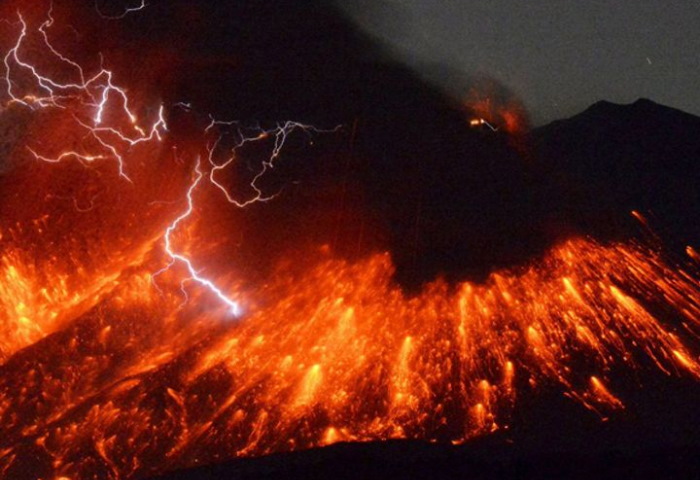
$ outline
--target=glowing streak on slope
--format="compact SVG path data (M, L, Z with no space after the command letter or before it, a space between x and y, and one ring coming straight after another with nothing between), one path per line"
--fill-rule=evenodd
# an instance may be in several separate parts
M469 121L469 124L471 128L476 127L484 125L486 125L491 131L496 132L500 129L498 128L493 126L493 125L483 118L474 118Z

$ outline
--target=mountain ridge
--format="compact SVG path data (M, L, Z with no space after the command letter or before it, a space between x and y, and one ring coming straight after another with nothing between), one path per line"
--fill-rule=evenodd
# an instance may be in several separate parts
M644 99L640 99L630 104L616 104L605 101L598 102L576 115L533 130L531 136L541 175L551 175L564 204L562 208L585 233L601 234L605 237L625 235L631 230L629 213L633 210L642 214L656 216L655 226L668 231L667 240L674 241L696 242L700 240L700 232L696 219L700 210L700 198L696 187L700 181L700 117Z

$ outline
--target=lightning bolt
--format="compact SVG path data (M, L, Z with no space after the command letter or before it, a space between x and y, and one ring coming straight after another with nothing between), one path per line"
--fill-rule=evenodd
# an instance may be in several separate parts
M41 71L24 57L25 45L30 37L27 24L20 12L17 13L21 30L15 44L4 57L7 106L15 104L35 110L48 108L69 109L76 103L90 114L78 115L71 111L76 126L86 131L105 151L99 152L82 152L67 150L55 156L46 155L29 146L25 146L35 159L50 163L60 163L71 157L85 163L114 159L118 166L119 176L131 182L126 172L126 163L123 152L139 144L155 141L162 141L162 137L168 130L164 114L164 106L160 105L157 116L148 128L141 127L131 107L127 91L113 83L113 73L103 67L92 76L87 76L80 64L64 55L54 47L47 32L54 22L50 8L47 18L36 31L47 56L71 68L78 80L66 83L58 81ZM290 134L301 130L311 139L312 134L338 131L341 126L326 130L293 121L280 122L272 128L242 127L239 122L223 122L210 117L210 124L204 128L205 136L215 129L236 126L236 143L222 162L215 159L223 134L208 148L208 171L203 170L200 156L196 159L193 179L185 195L187 207L163 232L164 248L171 262L151 276L155 286L155 279L176 264L184 265L188 276L181 281L181 287L187 302L186 282L193 281L214 294L229 310L230 314L239 318L243 310L239 303L226 294L211 279L204 277L188 256L175 248L173 238L181 225L186 222L195 210L195 191L207 184L221 191L228 202L239 208L273 199L277 194L265 194L258 183L274 167ZM247 144L272 140L271 155L262 164L249 184L254 194L248 199L236 199L218 178L221 172L235 163L239 150ZM16 70L28 73L33 80L35 92L20 94L14 78ZM129 132L104 120L108 109L112 120L114 110L122 119L128 119ZM121 18L131 12L146 8L143 0L138 7L128 9L122 16L104 18ZM190 104L179 102L172 106L189 112L193 109Z
M244 208L254 203L265 202L275 198L276 194L266 195L258 185L259 180L263 178L268 171L274 168L275 162L279 157L289 135L298 130L303 132L309 136L315 133L323 133L337 131L340 126L330 130L323 130L310 125L289 121L281 123L270 129L264 129L260 127L254 127L252 133L247 134L237 121L222 121L211 119L210 124L204 129L205 133L210 132L214 127L231 126L237 126L237 142L230 151L230 155L221 163L217 163L214 157L223 136L219 136L208 149L208 162L211 166L207 176L201 167L201 159L197 159L195 167L195 177L187 192L187 209L170 224L164 236L165 242L165 249L172 260L168 265L154 274L154 278L165 272L176 263L180 263L184 265L189 273L189 277L183 281L192 280L207 288L229 307L231 314L236 317L240 316L242 312L240 305L222 292L210 279L202 277L189 258L182 254L175 251L172 242L172 236L180 224L186 220L194 211L193 193L205 179L212 185L223 193L228 202L239 208ZM250 186L255 193L252 197L245 200L237 200L216 178L217 173L233 164L237 158L238 151L247 144L264 141L270 139L275 139L269 159L261 163L261 167L250 182ZM183 293L187 295L183 285L181 285Z
M124 18L130 14L144 9L147 6L145 0L141 0L141 2L138 6L132 7L128 7L119 15L112 16L103 14L99 7L99 3L98 0L95 0L95 9L100 17L104 19L113 20L119 20Z
M222 302L228 306L231 314L236 317L240 316L241 312L241 308L239 304L226 295L210 280L201 276L195 268L191 260L186 256L175 251L172 244L172 235L181 223L187 219L194 211L194 203L193 196L195 191L204 177L204 174L200 168L201 163L198 157L195 167L195 177L188 190L186 195L187 201L187 209L174 220L167 228L164 235L165 246L165 250L172 260L169 265L155 273L152 277L156 277L168 269L176 262L182 263L187 269L190 275L188 279L193 280L206 288L216 295Z
M208 160L212 167L209 174L209 181L224 194L228 202L240 208L259 202L266 202L275 198L277 194L266 195L259 187L259 181L265 176L268 171L273 169L290 134L298 130L306 134L310 140L313 133L328 133L335 132L340 129L340 125L332 129L320 129L314 126L292 121L281 123L270 129L264 129L260 127L256 127L251 135L245 135L238 122L234 121L229 122L212 119L210 124L205 128L206 133L216 126L226 126L237 125L238 141L230 151L230 155L221 163L217 163L213 158L213 153L222 137L220 136L209 150ZM216 178L217 173L227 168L236 161L238 150L249 143L266 140L273 137L274 143L269 159L261 163L261 167L251 181L250 186L255 193L251 198L244 200L237 200Z
M79 80L71 82L59 82L43 73L35 66L25 59L22 53L29 35L27 23L20 12L17 13L21 30L16 42L3 58L5 69L4 81L8 98L7 105L18 104L33 110L47 108L68 109L76 103L89 112L88 119L82 119L73 112L73 119L78 127L85 130L97 143L103 147L106 153L89 153L70 150L53 157L41 154L31 147L26 147L35 159L55 163L70 157L89 163L111 157L117 161L119 175L127 180L132 181L126 173L122 145L129 147L155 140L161 141L163 133L167 131L163 105L159 107L157 117L148 128L143 128L130 105L127 91L113 83L113 72L102 66L98 72L88 78L80 65L59 52L51 43L47 30L55 23L50 9L46 19L37 30L42 45L47 53L47 57L51 57L74 71ZM30 74L34 81L36 91L31 93L18 94L12 75L16 69ZM115 126L102 126L106 109L117 106L116 112L128 120L131 131L127 133Z

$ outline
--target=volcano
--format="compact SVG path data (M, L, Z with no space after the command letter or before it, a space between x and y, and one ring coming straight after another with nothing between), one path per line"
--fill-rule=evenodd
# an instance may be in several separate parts
M601 102L576 117L530 131L523 106L499 84L461 100L445 94L399 63L325 2L309 1L280 6L258 1L204 5L157 1L114 15L70 2L41 6L3 5L2 42L5 73L2 117L6 127L0 198L0 474L7 478L174 478L307 476L316 467L320 476L394 476L408 473L567 474L578 465L588 474L632 466L643 471L652 457L672 471L692 469L699 384L700 296L695 155L697 118L644 100L627 107Z
M664 233L666 243L697 245L700 233L696 219L700 206L696 186L700 176L700 170L695 160L700 152L700 142L696 134L700 125L698 118L684 112L657 104L647 99L640 99L630 105L620 105L602 101L593 105L579 115L538 128L532 134L539 151L538 157L544 168L550 171L562 194L561 209L583 229L601 237L630 236L630 220L638 222L627 214L633 210L648 215L659 233Z
M700 467L698 460L697 403L700 399L699 385L671 379L648 376L641 382L645 386L634 393L631 408L601 422L596 415L582 416L575 405L553 394L521 399L526 405L508 429L457 446L405 441L360 444L346 443L302 452L231 462L170 473L158 479L243 478L440 478L614 478L631 475L676 478L696 475ZM548 218L557 225L566 224L568 233L586 231L611 241L636 237L650 242L663 242L667 251L676 248L678 255L699 241L695 227L700 210L694 201L699 172L693 162L676 161L676 154L689 160L698 156L697 134L700 118L642 99L626 106L602 101L570 119L559 120L531 132L538 168L546 169L554 180L550 187L557 197L550 205ZM629 215L631 210L645 213L645 217Z

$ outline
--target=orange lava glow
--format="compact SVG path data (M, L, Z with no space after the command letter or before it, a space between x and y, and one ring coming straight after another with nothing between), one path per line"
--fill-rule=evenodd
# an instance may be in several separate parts
M458 443L508 427L520 396L544 390L560 392L604 418L627 406L615 383L622 376L641 369L700 380L700 362L695 339L700 332L700 283L694 266L682 267L668 261L658 252L633 243L602 244L587 238L571 238L525 266L492 273L486 281L451 284L437 280L410 296L392 281L393 267L389 253L369 253L359 261L338 259L328 247L320 247L305 259L291 259L266 283L243 289L234 272L214 276L215 284L244 307L238 319L213 291L187 280L183 265L172 265L164 247L165 227L185 211L187 186L195 159L175 155L174 179L148 179L150 161L158 165L171 155L146 128L134 133L138 147L120 137L121 130L97 131L79 124L86 152L97 145L106 156L117 145L127 144L123 153L96 166L62 162L46 163L32 154L32 171L43 179L38 184L19 167L6 174L5 183L17 182L19 190L43 188L31 207L21 195L3 195L4 209L15 216L1 218L0 271L0 478L138 478L172 469L233 458L323 446L338 442L410 438ZM199 234L205 212L199 203L172 240L183 256L215 251L220 243ZM58 197L65 185L61 176L78 169L91 172L86 187L106 184L105 200L83 209L78 190L70 191L67 203ZM58 130L43 139L60 156L64 131ZM202 187L218 194L217 187L203 175ZM43 120L27 128L35 134L51 120ZM54 122L65 122L64 108L56 109ZM4 116L23 106L13 99ZM27 156L27 150L19 147L11 154ZM697 261L697 252L689 247L688 255ZM209 199L198 191L194 201ZM225 267L227 257L216 254Z
M474 127L487 124L493 129L503 131L514 137L520 137L529 131L529 124L524 107L515 100L500 100L488 91L484 92L475 89L470 92L466 101L466 106L477 117L469 119L469 126Z
M494 273L485 283L430 284L419 294L409 298L391 282L392 266L388 255L376 254L353 264L319 253L319 262L301 276L280 270L274 281L255 293L256 308L239 321L226 320L226 308L207 292L198 291L183 306L178 284L155 288L145 265L113 283L93 308L72 317L73 299L52 304L53 311L68 317L59 331L29 346L25 329L41 328L26 317L14 331L5 324L5 339L23 346L0 367L0 414L5 435L0 446L2 467L9 472L42 459L51 475L82 479L96 472L107 477L131 477L201 462L327 445L334 442L410 438L460 442L507 426L519 394L553 387L604 417L625 405L614 393L616 373L653 367L667 374L700 377L697 354L679 338L678 324L697 333L700 314L700 289L696 279L668 266L654 253L629 245L602 246L591 240L576 239L563 243L526 269ZM672 323L652 314L649 305L662 305ZM586 359L584 365L572 359L578 356Z

